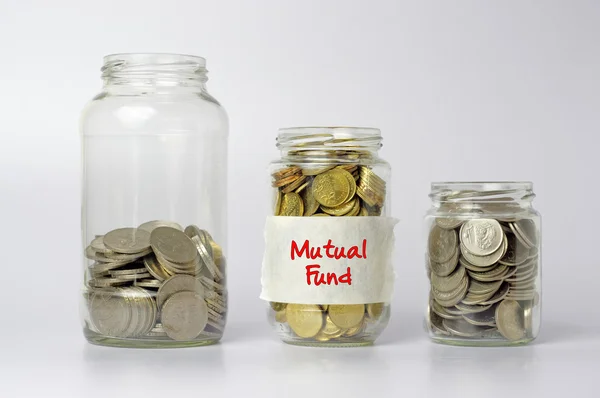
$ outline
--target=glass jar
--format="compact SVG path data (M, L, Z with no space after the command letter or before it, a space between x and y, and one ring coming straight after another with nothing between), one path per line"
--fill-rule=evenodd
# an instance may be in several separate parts
M391 259L394 241L393 230L396 220L390 218L390 165L378 156L382 139L379 129L346 127L303 127L280 129L276 143L281 152L281 158L271 163L269 168L273 197L265 229L266 246L262 272L262 299L268 302L268 318L283 341L290 344L316 346L356 346L372 344L388 324L394 275Z
M432 183L430 196L434 204L425 217L428 234L426 261L426 268L430 283L430 294L426 317L426 324L431 339L436 342L456 345L479 346L494 346L517 345L529 343L537 337L540 328L541 296L541 216L532 206L533 194L533 184L528 182L442 182Z
M227 237L226 198L228 118L224 109L206 90L205 59L195 56L168 54L118 54L106 56L102 67L103 89L85 108L81 121L83 160L82 203L83 289L81 308L84 334L90 343L126 347L163 347L196 346L215 343L221 338L225 325L227 302L224 249Z

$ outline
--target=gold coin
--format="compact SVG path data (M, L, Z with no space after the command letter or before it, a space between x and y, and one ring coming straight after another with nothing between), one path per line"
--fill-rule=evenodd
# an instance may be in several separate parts
M359 213L359 216L369 216L369 213L366 207L362 206Z
M313 189L313 185L311 184L305 189L300 193L303 202L304 208L303 216L310 216L314 214L319 208L319 202L317 202L314 196Z
M351 201L354 197L356 193L357 188L356 181L353 176L349 171L342 169L340 169L345 171L344 175L350 186L350 194L349 192L347 199L346 197L346 202L347 202Z
M325 320L325 323L320 332L321 333L333 338L341 336L344 332L344 330L331 321L331 319L328 315Z
M342 216L347 214L352 211L356 204L357 199L355 199L333 208L327 207L322 205L320 206L322 211L328 214L336 216Z
M331 215L324 213L320 213L316 214L313 214L312 217L317 217L315 216L321 217L325 216L329 217Z
M285 177L281 179L274 181L272 184L273 187L282 187L292 183L301 177L298 175L290 175L292 176Z
M318 305L288 304L285 311L288 324L291 328L299 337L306 338L310 338L317 335L323 325L323 317L321 309Z
M341 328L348 329L356 326L361 323L364 317L365 311L365 306L362 304L357 304L355 305L330 305L328 310L329 316L334 323Z
M356 197L355 197L354 201L354 205L351 211L344 216L348 216L353 217L355 216L358 216L361 210L361 203L360 198Z
M282 194L280 190L277 190L276 195L275 206L274 211L274 215L277 216L280 214L282 197Z
M384 303L369 303L371 304L367 304L367 312L370 318L373 319L377 319L383 314L384 308Z
M291 192L284 195L282 199L281 204L280 216L302 216L304 211L303 201L298 193Z
M343 336L346 337L352 337L357 335L363 331L364 327L364 322L361 322L360 324L352 328L347 329L344 334Z
M276 322L281 323L286 323L287 321L286 311L285 308L283 310L277 311L276 310L275 317Z
M283 178L291 175L296 174L301 171L300 167L294 166L289 167L285 168L273 173L272 175L275 180L279 180Z
M347 201L352 191L352 188L346 175L350 173L341 169L333 169L325 173L317 175L313 182L313 191L315 198L320 204L330 208L339 206ZM355 186L353 178L352 182Z
M300 177L290 184L282 188L282 193L286 194L287 193L294 191L298 188L306 181L307 177L306 176L302 176Z

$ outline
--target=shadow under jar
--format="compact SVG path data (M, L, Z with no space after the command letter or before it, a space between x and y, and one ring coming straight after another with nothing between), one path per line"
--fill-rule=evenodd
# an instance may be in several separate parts
M389 164L377 155L382 144L379 129L344 127L304 127L279 130L277 145L281 152L281 158L271 163L270 171L273 193L272 216L267 217L265 258L263 262L262 291L261 298L269 302L268 318L281 339L286 343L311 346L358 346L372 344L388 324L390 313L390 302L393 283L391 256L394 220L390 218Z
M219 341L224 330L227 311L226 264L223 248L226 242L227 115L219 103L207 93L205 60L199 57L173 54L117 54L105 57L102 69L103 89L87 106L82 115L81 126L83 158L82 237L85 258L81 308L84 336L93 344L127 347L180 347L206 345Z
M434 204L425 217L428 232L426 268L430 284L430 294L426 317L428 332L433 341L447 344L471 346L502 346L527 344L536 338L540 329L541 294L541 217L531 204L535 196L530 182L444 182L432 183L430 196Z

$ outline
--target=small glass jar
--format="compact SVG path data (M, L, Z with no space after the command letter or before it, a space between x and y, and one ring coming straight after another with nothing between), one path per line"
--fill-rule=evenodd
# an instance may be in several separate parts
M430 282L430 293L426 316L426 326L432 341L441 343L470 346L502 346L527 344L536 338L540 329L541 294L541 216L532 206L533 184L529 182L443 182L432 183L430 197L434 205L426 215L425 220L428 233L426 261L427 274Z
M85 108L81 121L83 161L82 204L83 277L81 310L84 336L93 344L129 347L175 347L207 345L219 341L224 330L227 308L224 249L227 235L226 198L228 118L224 109L206 90L205 59L195 56L168 54L116 54L105 57L102 69L103 89Z
M382 138L379 129L346 127L303 127L280 129L276 143L281 152L281 158L271 163L269 170L273 195L265 233L266 245L263 265L261 298L268 302L268 318L281 339L289 344L315 346L358 346L372 344L388 324L390 313L390 303L394 279L391 259L394 219L390 218L390 165L378 156Z

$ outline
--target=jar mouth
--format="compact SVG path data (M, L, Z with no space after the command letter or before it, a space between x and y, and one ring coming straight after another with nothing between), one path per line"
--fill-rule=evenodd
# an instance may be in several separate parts
M432 200L442 202L485 202L489 201L502 202L531 201L536 196L533 192L533 183L529 181L475 181L471 182L431 182L431 191L429 195Z
M347 149L365 149L376 150L380 148L382 139L380 130L376 128L368 127L328 126L308 126L306 127L294 127L282 128L278 129L277 146L280 149L300 149L308 150Z
M120 79L121 81L127 79L138 81L142 79L146 80L175 81L196 81L202 83L207 81L206 61L203 57L183 54L165 53L118 53L107 55L102 59L104 63L101 69L103 79L107 80L112 79Z

